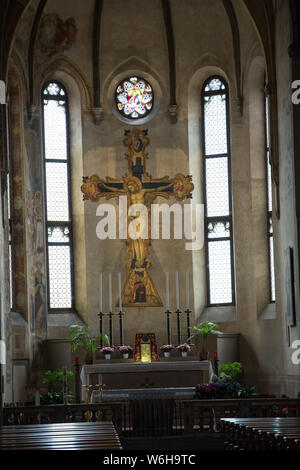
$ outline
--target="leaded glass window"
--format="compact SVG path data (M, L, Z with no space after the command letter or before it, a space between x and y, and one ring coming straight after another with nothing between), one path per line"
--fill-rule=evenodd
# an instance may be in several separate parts
M67 310L73 308L72 236L70 170L70 162L68 132L68 100L66 90L59 82L48 82L44 87L42 93L43 113L44 149L44 162L45 184L47 251L48 281L48 298L49 310Z
M8 173L7 176L7 193L8 201L7 199L8 206L7 204L8 210L8 221L9 225L8 240L8 245L9 253L8 251L9 261L9 269L10 291L10 308L12 311L13 307L13 270L12 249L12 228L11 207L11 186L10 188L11 182L10 173Z
M231 189L230 154L229 129L229 105L227 84L219 77L211 77L205 83L202 90L203 142L204 167L203 171L204 179L205 221L207 291L207 305L231 305L235 304L233 249L232 206Z
M153 106L153 91L151 85L144 79L136 77L130 77L122 81L117 87L115 95L117 108L121 115L127 118L133 119L144 117L149 114Z
M272 170L270 162L270 146L269 123L269 100L267 96L265 101L266 123L266 172L267 194L267 216L268 236L269 268L270 290L270 301L274 303L276 299L275 294L275 278L274 255L274 249L273 226L273 219L272 206L273 202L272 197Z

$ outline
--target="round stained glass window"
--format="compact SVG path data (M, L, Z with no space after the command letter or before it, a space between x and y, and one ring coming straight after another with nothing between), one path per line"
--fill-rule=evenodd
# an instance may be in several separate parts
M149 114L153 106L153 90L149 83L144 79L136 77L131 77L123 80L118 86L116 90L116 106L121 115L131 119L135 119L143 117Z

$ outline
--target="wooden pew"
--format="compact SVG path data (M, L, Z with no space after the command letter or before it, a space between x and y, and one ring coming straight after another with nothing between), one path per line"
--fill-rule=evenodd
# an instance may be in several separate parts
M224 436L225 448L238 450L242 449L251 450L277 450L296 449L300 450L300 418L296 417L286 417L282 418L235 418L221 419L221 428Z
M112 422L100 422L96 423L67 423L39 425L7 426L0 428L0 450L36 450L40 449L51 450L87 450L110 449L122 449L121 443Z

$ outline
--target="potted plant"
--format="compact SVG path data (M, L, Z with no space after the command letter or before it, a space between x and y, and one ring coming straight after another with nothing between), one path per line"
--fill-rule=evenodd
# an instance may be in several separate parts
M184 357L186 357L188 352L191 348L191 347L188 343L184 343L179 345L175 348L177 349L181 352L181 356Z
M123 346L119 346L119 348L118 348L120 352L121 352L124 359L128 359L129 355L129 353L134 349L131 346L127 345L121 345Z
M114 348L109 346L105 346L105 347L100 348L100 352L101 352L105 355L105 359L108 360L112 359L111 358L111 354L116 350Z
M226 376L230 376L232 380L233 379L237 377L237 376L241 374L242 370L242 364L238 362L228 362L219 366L219 374L226 374Z
M174 350L174 346L173 345L165 344L167 345L162 345L160 348L160 349L163 353L165 358L166 357L170 357L170 353L173 348Z
M72 342L71 348L74 353L77 349L79 347L86 351L86 356L85 361L87 364L93 362L93 354L97 346L98 341L101 339L103 340L105 344L110 344L107 335L103 334L98 334L92 335L89 331L89 327L82 325L70 325L71 332L70 330L69 337Z
M48 386L48 394L40 394L40 403L43 405L63 404L63 369L56 369L54 370L48 370L45 372L45 376L42 383ZM72 403L73 397L71 387L71 380L73 379L74 373L71 371L67 370L66 374L67 378L68 396L68 403Z
M219 326L218 325L212 322L205 321L201 323L200 322L199 326L194 326L190 328L190 332L192 333L190 337L190 339L194 338L196 336L201 335L202 337L202 350L200 353L200 360L208 360L209 354L207 350L207 339L209 335L214 334L221 334L223 333L218 330Z

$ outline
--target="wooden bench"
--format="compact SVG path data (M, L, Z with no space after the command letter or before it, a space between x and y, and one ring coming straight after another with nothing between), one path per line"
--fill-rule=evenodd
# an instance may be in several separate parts
M226 449L245 450L282 450L295 449L300 450L300 418L296 417L285 417L283 418L226 418L221 419L221 429L223 433L225 446Z
M49 450L88 450L111 449L111 450L122 449L119 438L112 422L99 422L97 423L67 423L35 425L13 426L7 426L0 428L0 450L36 450L40 449Z

